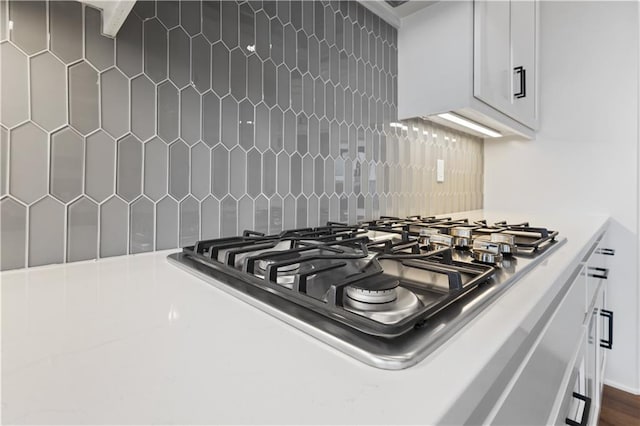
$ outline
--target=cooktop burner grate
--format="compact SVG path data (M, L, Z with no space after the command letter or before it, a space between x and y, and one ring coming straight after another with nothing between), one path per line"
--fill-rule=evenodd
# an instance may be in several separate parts
M241 279L260 289L276 294L285 299L368 334L389 337L400 335L425 322L439 311L463 297L481 283L489 279L494 271L494 267L455 260L450 249L427 250L406 231L393 229L388 239L373 241L367 236L368 228L331 223L324 227L287 231L277 235L266 235L246 230L241 237L224 238L202 241L183 249L183 254L215 270L223 282L225 275ZM399 309L390 290L384 295L375 293L382 291L378 284L396 282L394 293L410 294L414 301L410 303L412 310ZM372 316L370 306L362 305L368 301L383 300L390 305L376 305ZM388 311L385 317L381 311Z

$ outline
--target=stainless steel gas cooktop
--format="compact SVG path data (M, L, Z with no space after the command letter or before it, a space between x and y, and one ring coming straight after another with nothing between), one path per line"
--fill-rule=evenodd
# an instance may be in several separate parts
M523 223L518 224L474 222L444 218L412 216L404 219L388 217L351 226L332 222L322 227L289 230L273 236L245 230L242 236L199 241L170 256L169 260L193 274L344 352L370 365L386 369L402 369L417 363L474 317L502 292L561 243L557 232Z

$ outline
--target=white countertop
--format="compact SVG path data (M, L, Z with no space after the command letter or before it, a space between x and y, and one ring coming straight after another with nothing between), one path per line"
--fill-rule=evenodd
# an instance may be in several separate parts
M379 370L364 364L169 264L165 258L169 251L21 270L2 273L2 423L35 424L191 424L195 423L360 424L434 424L446 414L522 322L541 311L550 294L557 292L609 219L599 216L562 218L551 215L534 216L477 211L455 214L459 217L484 215L488 220L527 221L558 230L569 241L518 282L470 324L418 365L402 371Z

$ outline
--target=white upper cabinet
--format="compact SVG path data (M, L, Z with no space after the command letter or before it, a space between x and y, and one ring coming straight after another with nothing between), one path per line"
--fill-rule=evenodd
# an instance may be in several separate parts
M531 128L536 129L535 81L536 37L536 4L532 1L476 1L474 5L474 96Z
M402 19L398 37L398 114L400 119L423 117L484 137L488 137L438 117L444 113L451 113L497 132L501 135L532 138L537 127L537 79L536 75L537 39L537 4L535 0L496 1L492 0L441 1Z

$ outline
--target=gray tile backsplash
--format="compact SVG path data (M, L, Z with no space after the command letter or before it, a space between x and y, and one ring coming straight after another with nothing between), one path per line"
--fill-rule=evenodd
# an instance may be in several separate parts
M138 1L115 39L100 35L100 12L75 1L0 1L0 45L2 98L0 102L0 266L2 270L173 248L192 243L195 239L231 236L249 228L272 233L288 228L319 225L329 220L349 222L385 215L435 214L483 207L483 141L424 121L397 122L397 30L354 1ZM445 160L446 182L435 183L435 159Z

